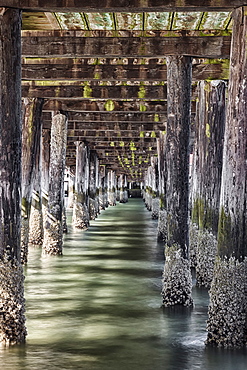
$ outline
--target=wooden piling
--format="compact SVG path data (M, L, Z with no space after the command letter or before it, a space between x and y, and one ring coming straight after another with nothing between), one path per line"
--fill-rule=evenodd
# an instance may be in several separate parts
M75 186L74 200L73 213L73 226L78 229L88 229L90 220L89 211L89 193L88 195L89 187L89 152L88 148L85 143L77 141L76 144L76 163Z
M194 128L194 135L193 158L191 174L191 202L190 253L196 270L197 284L209 287L212 281L215 258L217 246L217 236L219 213L219 208L222 168L226 102L225 101L225 91L226 87L224 81L219 81L211 82L201 81L198 86L198 98Z
M21 262L20 230L21 226L21 211L20 207L21 201L21 11L14 9L1 8L0 21L0 130L0 231L0 310L0 345L5 346L25 342L26 332L25 324L24 285L24 277Z
M164 270L163 288L162 292L163 296L163 302L164 306L177 305L191 306L192 302L191 294L192 292L192 280L190 269L188 247L188 212L189 186L189 149L190 127L191 76L192 68L192 62L190 57L178 56L167 57L167 77L168 91L167 110L168 116L166 130L166 139L165 154L166 172L165 189L167 208L167 234L165 255L166 259Z
M55 255L62 255L63 235L63 218L64 196L64 181L65 159L66 153L67 131L67 117L62 114L55 114L52 119L51 136L50 164L49 169L49 182L48 205L44 228L44 237L43 248L45 253Z
M238 8L233 13L233 27L230 62L230 73L227 114L224 141L222 174L218 231L218 253L210 294L209 317L207 325L208 334L206 344L221 347L242 347L246 345L247 339L247 313L247 299L246 295L247 279L247 213L246 204L247 196L246 192L247 174L247 100L247 70L246 47L247 23L246 8Z
M44 100L40 98L24 98L23 103L22 146L22 216L21 239L21 249L22 263L27 263L28 254L29 232L29 226L31 210L31 205L33 205L38 212L38 229L42 224L41 212L40 194L40 168L39 164L40 158L40 147L42 126L41 121L42 108ZM34 179L36 179L35 186L35 198L32 198L34 187ZM38 233L42 235L43 231L39 229ZM32 221L33 231L35 227L34 223ZM36 244L35 238L31 240ZM42 245L42 240L40 240L40 241Z

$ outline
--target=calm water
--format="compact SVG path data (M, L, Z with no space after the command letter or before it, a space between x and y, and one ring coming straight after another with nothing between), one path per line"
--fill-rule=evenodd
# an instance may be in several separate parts
M28 338L25 346L0 351L0 369L9 370L53 370L57 369L116 370L247 370L247 352L243 350L233 351L206 349L203 343L206 337L205 326L207 315L208 294L204 289L193 288L195 306L193 310L185 309L168 310L162 308L161 289L161 279L163 267L163 246L156 243L156 232L157 222L153 221L142 200L131 199L128 204L119 204L102 212L98 218L92 222L89 230L85 232L69 230L69 234L65 236L64 253L62 257L44 257L38 249L30 251L29 263L26 269L26 298Z

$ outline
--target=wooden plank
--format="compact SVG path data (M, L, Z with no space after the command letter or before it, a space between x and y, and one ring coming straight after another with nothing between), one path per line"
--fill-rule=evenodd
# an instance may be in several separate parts
M107 130L100 129L102 130L68 130L68 137L80 136L87 140L92 139L99 140L103 138L107 138L110 141L121 138L139 138L158 137L159 135L159 131L150 130L145 131L133 130L113 130L111 131Z
M151 64L144 64L140 65L131 63L131 60L127 65L121 64L110 64L109 59L107 64L100 64L92 65L88 64L89 59L73 59L69 58L49 59L24 59L22 65L22 80L64 80L68 79L70 80L89 81L93 80L98 81L128 81L132 80L139 81L167 81L167 68L165 64L160 64L158 59ZM194 81L210 79L228 79L229 69L228 63L225 61L212 64L194 64L192 68L192 80ZM38 64L34 64L36 60Z
M163 111L151 112L130 111L126 112L122 111L85 112L79 112L69 111L68 114L69 125L71 121L76 127L80 127L88 122L90 122L92 125L97 124L114 124L112 123L124 124L129 123L134 125L145 124L155 124L164 122L166 120L167 116L166 112ZM42 118L43 122L51 121L52 117L52 113L43 111Z
M98 131L99 130L104 130L104 132L109 131L109 132L118 130L119 131L131 131L138 130L139 134L141 132L149 132L163 130L165 129L165 123L159 123L161 124L153 123L130 123L126 122L116 123L112 122L108 123L104 123L80 122L76 123L72 122L68 122L68 129L71 130L94 130L94 132ZM44 125L43 126L45 129Z
M180 1L182 0L169 0L165 1L159 0L135 0L130 2L129 0L110 0L106 1L98 0L82 0L79 2L76 0L62 0L58 2L57 0L50 0L49 2L42 0L0 0L0 6L5 7L17 8L31 10L57 12L78 12L82 11L95 12L111 12L115 11L124 12L132 12L157 11L155 12L164 11L210 11L228 10L230 11L237 7L242 6L246 3L242 0L218 0L217 2L214 0L206 0L195 5L195 0Z
M99 130L103 130L109 132L118 130L120 131L124 130L125 131L130 131L137 130L140 132L144 133L147 131L164 131L165 127L165 123L159 123L161 124L153 123L131 123L125 122L117 123L111 122L107 123L101 122L97 123L87 122L80 122L76 123L72 122L68 122L68 130L92 130L96 131ZM51 122L49 121L43 121L43 129L50 129L51 127Z
M95 144L96 142L101 145L103 143L110 147L116 146L123 147L122 143L126 142L128 143L132 142L136 144L141 143L152 143L156 144L156 138L148 137L140 138L140 136L136 137L120 137L116 136L111 138L105 137L91 137ZM78 136L68 136L67 141L68 145L70 142L81 141L90 141L90 138L84 137L86 136L82 136L76 135Z
M48 100L44 103L43 110L50 112L58 110L68 111L85 112L98 112L102 111L110 113L121 112L127 111L130 113L134 112L136 113L145 112L156 113L162 112L166 112L166 101L141 101L137 100L133 101L116 101L104 100L100 101L80 100L82 101L76 100L65 100L61 101L55 99L51 100Z
M22 53L24 57L69 57L73 58L78 57L112 57L163 57L166 55L182 55L206 58L229 58L231 36L197 36L169 37L161 37L159 33L153 33L153 37L136 37L128 31L128 37L107 37L107 32L102 31L96 32L97 36L93 37L85 37L86 31L67 31L67 36L63 31L45 32L31 32L25 31L22 37Z
M76 85L69 84L56 86L50 85L39 86L38 83L25 81L22 85L22 97L27 98L60 98L73 99L73 100L77 99L81 100L90 98L99 99L146 99L150 100L167 99L167 92L166 85L147 86L143 85L137 86L133 85L105 86L96 86L92 84Z

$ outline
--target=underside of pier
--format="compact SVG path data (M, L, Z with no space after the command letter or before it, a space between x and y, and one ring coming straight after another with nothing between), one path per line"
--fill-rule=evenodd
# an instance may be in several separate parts
M157 238L164 242L166 259L162 294L164 306L180 305L193 306L191 268L196 268L197 284L210 288L210 299L207 344L226 347L244 346L246 342L247 274L246 206L247 160L246 156L247 124L247 84L246 43L247 23L245 2L238 0L205 0L199 6L196 0L133 0L79 0L0 0L0 265L1 295L0 342L5 345L23 342L26 336L22 265L28 262L28 247L35 244L42 245L46 254L61 255L66 222L65 207L73 207L73 226L84 231L103 209L118 202L127 203L129 195L142 195L152 217L159 219Z

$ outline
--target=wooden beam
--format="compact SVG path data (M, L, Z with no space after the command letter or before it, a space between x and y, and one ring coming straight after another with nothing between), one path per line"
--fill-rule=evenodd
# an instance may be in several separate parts
M126 0L109 0L105 1L99 0L79 0L81 1L73 0L59 0L61 1L53 0L48 1L40 0L0 0L0 6L3 7L18 8L28 10L52 12L79 12L83 11L90 12L111 12L115 11L120 12L139 12L150 11L157 12L164 11L168 12L173 11L229 11L237 7L242 6L246 3L242 0L217 0L219 1L211 0L206 0L202 2L197 2L196 6L194 0L180 1L182 0L170 0L166 1L156 0L136 0L132 1Z
M153 113L166 112L166 108L167 106L166 101L142 101L138 100L132 101L110 101L107 99L99 101L87 100L78 100L74 101L64 100L63 101L54 99L52 100L48 100L44 103L43 110L44 111L52 112L58 110L68 111L85 112L93 112L98 113L102 111L109 114L117 112L136 112L134 113L146 112Z
M106 64L88 64L90 60L81 58L73 59L69 58L39 59L24 58L22 64L22 80L61 80L88 81L128 81L132 80L139 81L167 81L167 68L165 64L158 64L163 62L158 59L146 64L132 64L136 60L132 59L126 64L110 64L111 59L106 59ZM192 70L192 81L211 79L229 79L229 66L227 60L222 61L218 61L212 64L206 63L194 64ZM95 63L101 63L96 58Z
M81 127L81 124L86 124L87 121L93 124L110 124L114 123L124 124L129 123L134 125L136 123L137 125L142 124L146 124L161 123L165 121L167 117L167 113L163 111L151 112L130 111L117 111L83 112L79 112L69 111L68 114L69 125L71 121L77 127ZM51 121L52 117L51 112L43 112L42 117L43 122Z
M119 131L133 131L137 130L138 132L155 131L164 130L165 126L165 123L156 123L158 122L148 123L137 122L133 123L125 122L118 123L110 122L106 123L98 122L99 123L91 122L79 122L75 124L76 123L72 122L68 124L68 129L73 131L76 130L93 130L96 134L98 130L104 130L104 132ZM44 129L44 125L43 123L43 127Z
M123 139L129 138L130 140L133 138L140 138L159 137L159 130L156 131L152 130L143 131L139 130L112 130L112 131L100 129L98 130L91 130L85 129L87 130L68 130L68 137L72 137L76 136L83 137L87 140L91 139L94 140L98 140L103 138L107 138L110 141L117 139Z
M60 98L73 99L73 100L77 99L81 100L90 98L99 99L146 99L150 100L167 99L167 92L166 85L156 85L152 86L142 85L137 86L133 85L98 86L93 84L76 85L72 84L60 85L43 85L42 80L40 85L37 81L29 82L25 80L22 84L22 97L27 98Z
M127 142L127 146L128 145L132 142L137 145L141 145L144 143L152 143L156 145L156 136L155 138L151 137L139 137L141 136L135 137L121 137L115 136L117 137L109 137L111 138L105 137L92 137L91 140L95 143L101 145L102 143L108 146L108 147L112 147L116 146L122 148L126 144L122 145L122 144ZM73 136L68 136L67 141L68 145L71 141L73 143L77 141L90 141L90 138L88 138L84 136L75 135Z
M121 37L108 37L107 31L93 31L96 37L87 37L86 31L54 31L52 32L24 31L22 38L22 53L24 57L69 57L73 58L78 57L131 57L141 58L142 57L161 58L167 55L182 55L206 58L229 58L231 36L186 36L186 30L182 37L162 37L160 32L152 31L152 37L142 37L139 30L139 36L135 36L136 33L129 31L125 31L125 36Z
M118 130L130 131L138 130L139 132L154 131L164 131L165 127L165 122L161 123L153 122L149 123L141 122L135 122L131 123L127 122L122 122L118 123L110 122L105 123L103 122L90 122L84 121L86 122L77 122L76 124L73 122L68 122L68 130L94 130L95 132L99 130L104 130L104 132L109 132ZM51 121L42 121L43 125L43 129L51 129Z

